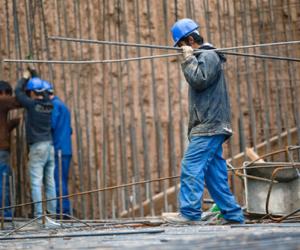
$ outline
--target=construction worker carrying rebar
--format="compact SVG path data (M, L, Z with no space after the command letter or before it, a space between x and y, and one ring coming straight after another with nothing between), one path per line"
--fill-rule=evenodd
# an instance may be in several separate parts
M54 174L55 178L56 190L57 197L61 196L60 195L60 177L62 181L62 196L68 195L68 182L69 170L72 157L72 141L71 137L72 133L71 122L71 114L68 108L64 102L62 102L58 96L54 95L53 85L47 81L43 81L46 90L53 105L53 108L51 118L51 128L53 141L55 152L55 170ZM70 202L68 198L64 198L62 201L62 213L70 216L71 212ZM57 199L57 214L61 213L60 203ZM64 216L65 220L69 218L68 216ZM61 165L61 175L60 173L60 163Z
M54 169L55 165L54 160L54 150L51 133L51 114L53 106L46 93L42 79L38 77L37 72L33 69L29 68L23 72L23 77L18 82L15 91L17 99L26 110L25 119L26 137L29 148L29 159L28 166L30 178L31 192L33 202L35 202L34 207L34 216L40 218L43 216L42 202L37 202L42 200L42 183L44 187L46 199L51 199L56 198L54 175ZM56 214L56 200L47 201L47 212L51 214ZM47 217L46 218L47 227L57 227L61 225ZM38 218L38 223L42 223L42 220Z
M19 118L9 119L9 111L14 109L21 108L21 105L17 102L16 98L12 96L12 87L8 82L4 81L0 81L0 207L10 206L10 185L9 176L12 176L12 170L10 166L10 136L11 132L14 128L18 126L20 120ZM6 209L4 212L4 217L11 217L12 213L11 209ZM5 204L2 204L3 186L3 181L5 181L5 190L4 197Z
M241 207L237 203L229 188L228 181L226 162L222 157L222 145L232 134L230 105L223 68L223 64L226 60L222 54L214 51L212 45L203 42L203 39L198 31L199 26L195 21L186 18L178 21L172 26L171 32L175 43L174 46L178 46L182 48L183 54L181 58L181 65L185 78L189 85L189 119L188 130L189 144L184 154L181 164L181 173L179 198L179 213L172 213L163 215L164 219L170 223L187 224L194 224L201 220L201 203L205 184L211 196L221 211L222 216L215 224L244 223L244 217ZM195 53L198 48L202 52Z

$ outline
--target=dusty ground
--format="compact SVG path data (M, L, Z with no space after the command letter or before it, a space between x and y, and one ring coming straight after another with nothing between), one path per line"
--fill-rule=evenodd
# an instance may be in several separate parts
M40 250L47 249L142 249L240 249L300 249L300 223L284 223L280 224L255 224L243 225L221 226L177 226L163 225L156 227L147 227L137 228L129 227L117 228L111 226L105 229L101 226L96 226L89 230L86 228L78 228L54 230L23 231L12 235L9 237L41 237L37 239L21 239L1 240L0 249L29 249L33 250L38 249ZM102 236L99 234L115 234L130 233L134 234L114 235L110 235ZM87 234L90 236L77 237L73 237L77 234ZM47 239L41 238L44 236L60 237Z

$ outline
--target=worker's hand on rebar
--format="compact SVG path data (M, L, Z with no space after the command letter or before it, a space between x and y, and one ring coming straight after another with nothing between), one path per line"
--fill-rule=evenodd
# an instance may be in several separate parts
M38 74L35 68L31 65L27 67L27 68L31 75L31 77L38 77Z
M182 61L183 64L186 60L192 56L194 51L192 47L190 46L183 46L181 47L183 52L182 58L181 62Z
M23 78L28 79L31 77L31 74L29 70L27 68L23 73Z

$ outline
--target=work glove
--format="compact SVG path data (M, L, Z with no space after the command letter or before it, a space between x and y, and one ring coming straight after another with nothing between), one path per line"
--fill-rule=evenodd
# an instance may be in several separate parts
M183 63L189 59L193 54L194 51L192 47L190 46L183 46L181 47L183 52L181 60L181 63Z
M31 76L31 72L27 69L23 72L23 76L22 74L23 78L24 78L28 80Z
M32 78L33 77L38 77L38 74L34 66L33 65L29 65L27 68L27 69L30 73Z

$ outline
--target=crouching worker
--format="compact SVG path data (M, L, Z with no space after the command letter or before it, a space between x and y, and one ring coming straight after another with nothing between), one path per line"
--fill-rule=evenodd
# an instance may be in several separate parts
M46 199L51 199L56 197L54 176L54 170L55 166L54 159L54 150L51 133L51 114L53 106L48 98L41 79L37 77L35 70L25 70L23 76L18 82L15 91L17 99L26 110L25 119L26 135L27 143L29 147L29 159L28 166L30 178L31 192L33 202L39 202L34 204L34 217L41 217L43 214L42 203L37 201L42 201L42 183L44 186ZM56 214L56 200L47 201L47 212L51 214ZM60 225L46 216L46 225L50 227L55 227Z
M0 207L10 206L10 199L9 192L10 194L9 176L11 175L12 171L10 167L10 134L13 129L19 124L20 119L18 118L12 119L8 119L8 114L10 110L16 109L21 107L19 103L17 102L16 98L12 96L12 88L8 82L4 81L0 81ZM2 204L3 185L2 181L4 180L3 175L6 175L5 180L5 194L4 204ZM4 211L4 217L7 218L12 216L11 208Z

